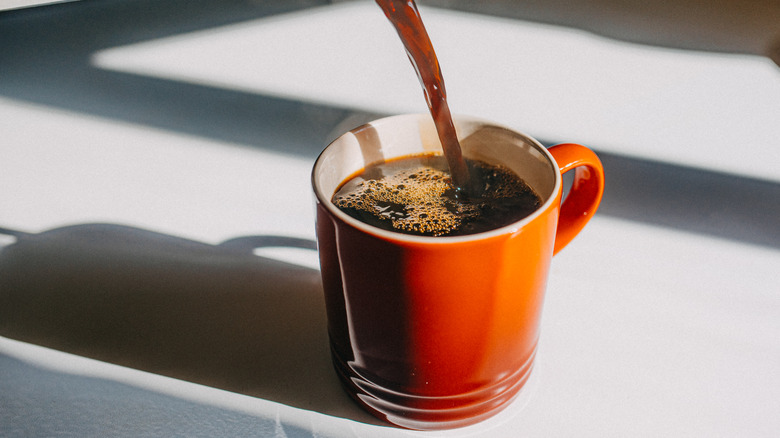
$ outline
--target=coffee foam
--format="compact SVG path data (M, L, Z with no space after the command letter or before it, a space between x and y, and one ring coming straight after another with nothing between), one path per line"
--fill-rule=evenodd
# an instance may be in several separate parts
M453 187L448 173L428 167L400 171L377 180L371 179L362 181L352 190L345 194L336 196L333 201L337 207L363 211L385 220L390 220L394 229L401 231L437 236L447 234L453 230L458 229L463 221L473 218L479 214L479 207L472 204L456 202L446 195Z

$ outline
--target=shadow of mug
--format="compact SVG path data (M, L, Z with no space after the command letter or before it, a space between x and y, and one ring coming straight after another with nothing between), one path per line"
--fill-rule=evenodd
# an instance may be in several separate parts
M331 365L321 280L317 270L254 255L253 249L266 246L287 246L314 249L313 241L275 236L252 236L233 239L216 246L131 227L111 224L81 224L34 234L17 233L15 242L0 249L0 335L124 366L282 403L290 406L373 424L381 424L357 407L343 391Z

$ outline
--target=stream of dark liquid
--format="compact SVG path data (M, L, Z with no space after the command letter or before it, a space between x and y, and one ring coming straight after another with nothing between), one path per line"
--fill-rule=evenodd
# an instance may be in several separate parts
M436 127L437 131L450 172L453 184L457 189L468 193L469 181L469 171L462 155L460 146L452 120L447 100L443 78L438 60L414 0L375 0L395 28L404 45L407 54L414 67L423 88L427 104Z

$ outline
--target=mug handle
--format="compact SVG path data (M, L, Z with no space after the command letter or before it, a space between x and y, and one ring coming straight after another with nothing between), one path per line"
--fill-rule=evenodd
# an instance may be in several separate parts
M596 211L602 198L604 187L604 173L601 161L593 151L582 145L570 143L554 145L548 149L557 163L561 174L573 169L575 173L572 186L566 198L561 206L553 252L554 256L561 250L580 232Z

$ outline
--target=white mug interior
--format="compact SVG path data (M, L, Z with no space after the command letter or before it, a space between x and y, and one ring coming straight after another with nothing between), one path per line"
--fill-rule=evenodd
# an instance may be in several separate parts
M330 203L330 199L345 180L372 164L395 158L426 153L441 153L441 145L431 117L427 114L409 114L383 118L354 129L338 137L321 153L314 166L312 178L315 193L330 211L361 228L369 227L343 213ZM453 120L459 139L464 157L507 167L523 179L542 199L543 204L537 211L544 210L554 198L561 185L561 176L554 159L544 146L531 137L505 127L475 118L454 115ZM520 222L533 219L534 214ZM399 233L393 233L397 239ZM449 239L440 237L434 239Z

